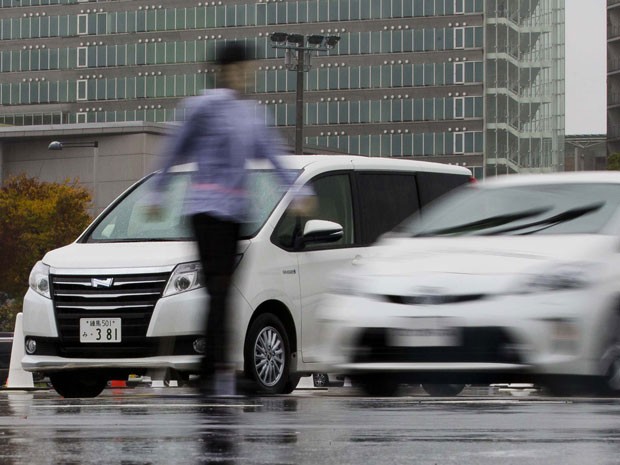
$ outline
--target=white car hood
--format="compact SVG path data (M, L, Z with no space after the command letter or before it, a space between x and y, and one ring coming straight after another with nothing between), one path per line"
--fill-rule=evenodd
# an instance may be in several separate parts
M424 293L424 289L461 294L492 293L505 291L527 275L535 275L550 269L560 263L578 263L598 261L613 251L617 243L617 237L598 235L543 235L539 236L466 237L460 238L387 238L378 244L372 257L364 262L360 268L364 287L378 293L415 294Z
M124 270L149 269L172 270L177 264L195 261L199 259L196 246L193 242L185 241L165 241L161 242L136 242L114 243L74 243L47 253L42 262L48 265L55 271L68 270L78 273L82 270L86 273L90 270ZM245 241L245 245L239 248L244 249L249 243Z

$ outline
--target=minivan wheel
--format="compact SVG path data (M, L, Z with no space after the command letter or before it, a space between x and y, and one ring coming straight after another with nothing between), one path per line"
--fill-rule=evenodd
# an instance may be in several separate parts
M456 396L462 392L465 387L465 384L422 384L422 387L426 393L432 396L437 397L451 397Z
M294 391L297 387L301 378L301 376L297 375L289 375L289 379L284 388L282 393L284 394L288 394Z
M51 373L49 376L52 386L60 396L67 398L90 398L97 397L103 391L107 384L107 379L100 376L88 373L70 372L61 372L57 373Z
M280 320L274 314L266 313L258 317L252 324L248 332L245 349L246 366L252 380L256 383L259 390L265 392L273 394L282 394L291 392L297 385L290 378L290 346L286 332Z

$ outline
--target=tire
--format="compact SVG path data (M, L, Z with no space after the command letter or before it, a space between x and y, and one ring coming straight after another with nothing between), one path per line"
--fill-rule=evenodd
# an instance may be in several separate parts
M285 387L282 393L285 394L289 394L294 391L297 387L301 378L301 376L297 375L289 375L289 379L285 386Z
M359 375L351 379L353 385L360 388L366 395L373 397L392 397L397 395L399 390L399 383L396 377L384 374L379 374L375 375Z
M571 397L591 395L592 393L592 383L588 383L583 379L576 376L560 376L553 379L549 379L543 383L543 393L552 397ZM595 386L595 391L602 390L603 382L599 382L599 387Z
M81 372L62 372L58 373L53 373L49 375L52 386L58 394L65 398L93 398L98 396L107 385L107 379L91 373Z
M178 386L181 387L187 385L189 382L189 373L184 372L180 372L171 369L167 369L165 373L164 380L165 385L168 386L171 384L171 381L176 381Z
M426 393L432 396L437 397L451 397L456 396L462 392L465 387L465 384L422 384L422 387Z
M290 378L291 354L289 340L285 328L279 319L273 314L267 313L259 316L250 326L246 340L244 355L246 371L250 379L256 384L258 391L271 394L281 394L290 393L297 385L299 378Z
M616 396L620 395L620 309L613 314L611 319L606 326L608 333L605 339L606 342L603 347L600 359L601 372L602 374L597 381L596 386L596 394L603 395Z
M313 383L314 387L319 387L323 388L328 386L330 381L327 373L315 373L312 375L313 379Z

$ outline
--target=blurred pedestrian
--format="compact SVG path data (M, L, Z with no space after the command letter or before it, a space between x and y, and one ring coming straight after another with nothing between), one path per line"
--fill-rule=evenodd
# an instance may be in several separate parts
M240 42L228 42L217 50L216 64L219 68L216 78L217 88L204 91L202 95L188 99L185 103L186 115L184 123L170 138L154 199L162 193L169 178L167 174L172 166L193 161L198 165L185 200L185 211L190 217L203 269L206 288L210 298L205 327L206 349L201 368L201 386L204 394L235 395L235 372L229 356L230 329L228 297L234 270L241 224L246 221L249 209L249 200L246 188L246 159L267 159L272 163L283 187L290 188L295 180L281 166L276 156L284 154L284 147L272 128L266 127L265 122L255 115L255 103L245 98L246 89L254 73L251 49ZM311 190L299 189L290 208L300 215L305 215L313 209L315 200ZM150 214L157 214L159 201L154 201L150 208Z

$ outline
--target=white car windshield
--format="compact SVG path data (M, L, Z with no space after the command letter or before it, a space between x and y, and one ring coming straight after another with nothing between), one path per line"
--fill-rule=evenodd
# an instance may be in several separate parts
M157 219L147 219L145 206L146 200L153 190L154 176L149 177L137 185L109 209L107 213L92 226L83 240L87 242L126 242L192 240L192 233L189 218L184 214L183 207L185 195L191 179L191 172L180 172L172 174L167 190L162 196L164 201L162 213ZM248 176L248 187L250 202L249 222L243 224L241 234L242 238L252 237L259 231L284 194L278 179L272 170L251 170Z
M479 235L573 234L589 234L600 233L617 211L620 204L620 185L579 183L575 184L525 185L496 188L482 188L471 186L456 191L438 202L421 214L411 218L396 228L395 232L417 237Z

